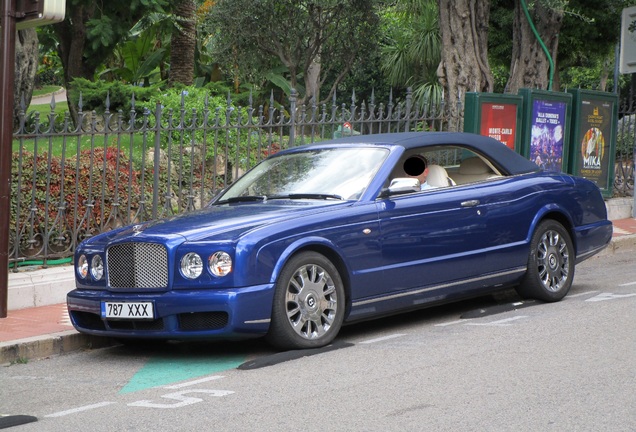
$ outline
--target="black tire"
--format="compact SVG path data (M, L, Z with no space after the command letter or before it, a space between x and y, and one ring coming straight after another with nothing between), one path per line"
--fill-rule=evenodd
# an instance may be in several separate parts
M536 299L548 302L555 302L561 300L569 291L574 277L575 265L575 254L573 244L568 232L561 224L553 220L544 220L538 226L531 239L527 270L522 282L517 288L517 292L523 297Z
M285 266L276 282L270 327L267 337L269 343L280 349L305 349L322 347L329 344L337 335L342 325L345 311L345 296L343 282L335 266L324 256L315 252L303 252L291 258Z

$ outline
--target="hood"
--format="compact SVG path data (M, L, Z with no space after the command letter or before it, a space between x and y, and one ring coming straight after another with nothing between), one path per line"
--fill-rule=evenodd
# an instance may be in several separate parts
M300 200L275 200L277 201L241 203L218 205L160 220L141 223L108 232L94 238L109 242L121 240L128 240L132 236L137 241L155 241L160 238L163 243L181 243L185 241L200 241L208 239L231 241L237 238L244 233L260 226L297 218L307 214L313 214L352 204L345 202L329 203Z

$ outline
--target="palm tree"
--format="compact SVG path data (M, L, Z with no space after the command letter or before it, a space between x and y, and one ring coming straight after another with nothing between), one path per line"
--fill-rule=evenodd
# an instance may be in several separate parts
M415 100L422 107L431 105L436 106L441 100L441 87L438 82L436 73L441 57L441 42L439 29L437 4L435 0L406 0L398 4L396 9L388 10L383 17L387 25L387 38L382 48L382 68L390 85L400 87L412 87Z
M171 42L170 61L169 84L172 85L179 83L187 85L191 85L194 80L195 54L196 46L196 5L194 0L178 0L174 5L173 11L176 19L176 25L172 33Z

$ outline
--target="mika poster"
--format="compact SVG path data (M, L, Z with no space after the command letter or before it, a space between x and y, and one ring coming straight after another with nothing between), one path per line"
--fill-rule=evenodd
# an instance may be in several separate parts
M566 103L562 102L536 99L533 103L531 122L531 130L530 159L546 171L551 172L559 172L563 170L564 134L565 129L566 113Z
M482 103L480 134L484 136L488 136L498 140L513 150L515 150L516 127L517 119L517 104L493 103Z
M613 102L581 99L579 135L581 141L579 150L580 156L577 166L577 174L593 181L602 189L607 188L610 148L610 142L612 130L612 122Z

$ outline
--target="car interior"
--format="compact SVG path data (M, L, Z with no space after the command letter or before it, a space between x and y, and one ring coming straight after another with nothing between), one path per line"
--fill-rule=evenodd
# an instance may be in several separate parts
M428 164L429 172L427 178L427 183L435 188L447 187L491 180L503 177L488 160L473 152L464 148L451 148L445 147L444 149L434 148L413 149L405 153L391 175L391 179L403 177L412 177L405 172L404 164L410 158L416 156L424 157Z

